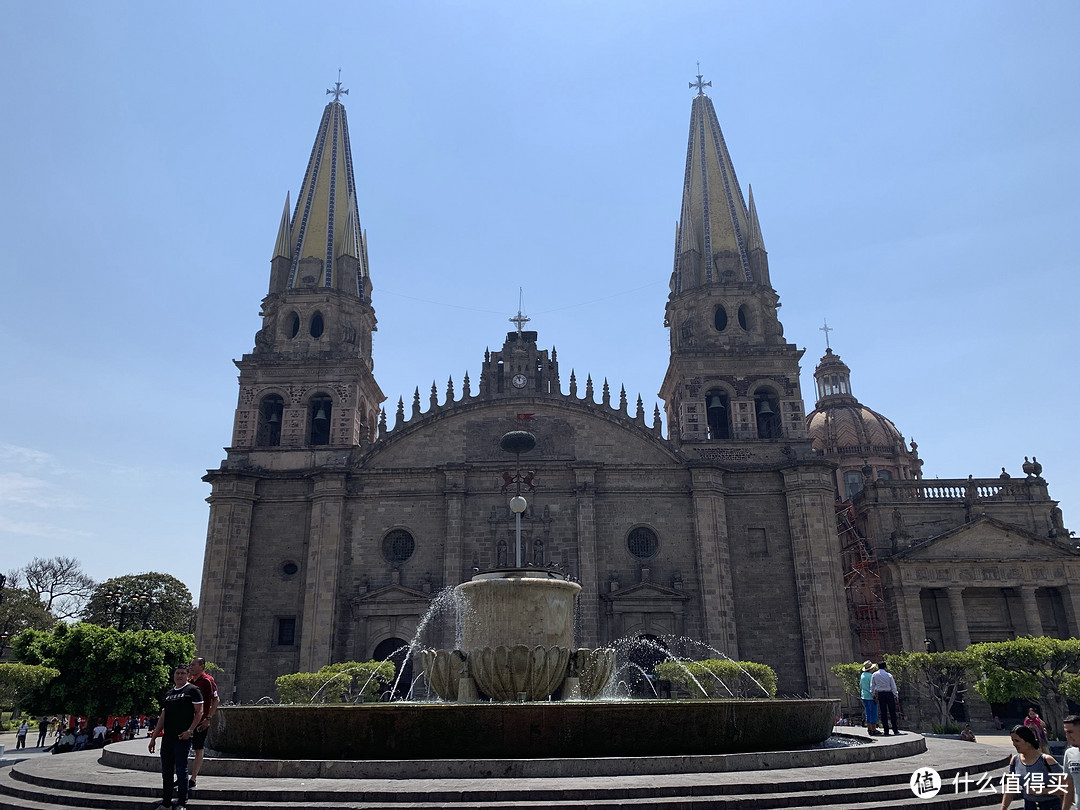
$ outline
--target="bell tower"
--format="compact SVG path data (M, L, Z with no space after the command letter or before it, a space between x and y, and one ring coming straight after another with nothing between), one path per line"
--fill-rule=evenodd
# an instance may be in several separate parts
M347 118L341 96L348 93L338 81L322 116L295 208L291 211L287 195L271 262L269 291L262 303L262 327L255 336L255 349L236 363L240 371L240 395L234 423L233 449L359 448L375 440L380 404L385 398L373 376L372 335L377 323L372 305L366 236L360 227Z
M664 399L670 439L677 444L756 440L804 440L806 436L799 373L800 349L785 341L778 315L779 297L770 283L768 262L751 189L746 204L711 100L703 89L712 85L700 76L689 86L698 90L692 106L680 220L676 229L674 265L664 320L670 335L670 362L659 394Z

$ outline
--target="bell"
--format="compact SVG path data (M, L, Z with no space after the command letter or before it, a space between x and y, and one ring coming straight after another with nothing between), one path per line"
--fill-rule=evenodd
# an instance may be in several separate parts
M274 411L269 415L268 422L271 424L276 424L281 421L279 412Z
M758 415L772 415L774 412L767 400L763 400L759 403L758 410Z
M328 417L325 410L325 406L321 406L314 418L314 421L319 422L324 422L328 420Z
M725 407L722 398L718 395L713 394L708 399L707 407L709 410L716 409L724 409Z

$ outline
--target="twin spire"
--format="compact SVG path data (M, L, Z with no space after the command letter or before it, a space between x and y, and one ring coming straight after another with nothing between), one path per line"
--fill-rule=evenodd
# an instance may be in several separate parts
M770 286L764 265L764 246L751 189L748 205L743 196L712 101L703 91L712 85L700 75L689 85L697 90L692 106L680 220L677 227L672 289L675 295L707 283L753 282Z
M329 93L335 98L325 107L295 208L290 215L290 199L288 194L272 258L288 260L288 270L276 280L284 289L309 288L333 288L364 298L369 287L366 237L360 226L346 111L339 98L349 92L338 81Z

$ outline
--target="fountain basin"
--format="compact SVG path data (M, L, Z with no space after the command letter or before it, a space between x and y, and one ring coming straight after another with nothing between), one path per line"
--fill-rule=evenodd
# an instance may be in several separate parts
M831 699L802 700L622 701L582 701L466 704L450 703L396 703L353 706L224 706L213 716L209 746L224 756L322 760L413 759L494 759L714 754L760 751L814 744L829 738L840 703Z

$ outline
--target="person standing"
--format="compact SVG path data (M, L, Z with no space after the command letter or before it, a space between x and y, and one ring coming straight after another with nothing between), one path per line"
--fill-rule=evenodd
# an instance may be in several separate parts
M1003 782L1001 810L1006 810L1017 796L1023 797L1025 808L1037 808L1041 810L1061 810L1064 801L1069 801L1074 794L1074 786L1072 778L1052 756L1039 752L1038 739L1031 727L1017 724L1011 729L1010 736L1016 753L1011 757L1007 773L1009 781Z
M1039 715L1035 708L1030 707L1027 716L1022 723L1034 732L1037 738L1040 751L1045 754L1048 753L1048 742L1046 725Z
M1063 768L1066 775L1072 779L1074 790L1063 798L1063 810L1070 810L1070 808L1080 808L1080 747L1080 715L1073 714L1066 717L1063 722L1063 728L1065 740L1068 747L1063 758Z
M199 688L188 682L189 670L186 665L179 665L173 671L173 688L165 692L162 698L162 709L150 737L148 749L152 755L155 750L155 740L159 735L162 739L161 753L162 785L162 799L161 808L172 808L173 777L177 777L178 810L185 810L187 801L187 760L193 733L203 715L203 699Z
M877 668L871 661L867 660L863 665L859 681L861 698L863 704L865 724L869 734L874 736L879 735L878 726L878 706L875 701L871 685L872 676Z
M215 680L205 672L205 658L198 657L193 659L189 666L189 679L192 684L198 687L202 695L204 711L199 723L192 738L192 747L194 751L194 760L192 764L188 786L189 793L195 789L197 779L204 757L204 749L209 727L210 720L216 712L220 702Z
M871 689L878 706L883 735L888 736L891 719L894 736L901 733L898 728L898 688L894 678L887 670L886 661L881 661L878 665L878 671L871 676Z
M26 745L26 738L29 731L29 725L24 719L17 729L16 746L16 750L25 749Z
M51 723L47 718L43 717L39 719L39 734L37 746L39 748L44 748L47 738Z

